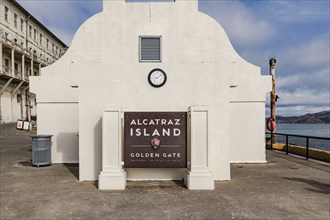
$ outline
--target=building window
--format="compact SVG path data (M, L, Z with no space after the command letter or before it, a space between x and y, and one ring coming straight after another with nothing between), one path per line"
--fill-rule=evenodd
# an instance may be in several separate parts
M48 40L47 38L46 43L47 50L49 50L49 38Z
M22 99L22 95L18 94L17 95L17 96L16 100L17 98L17 103L21 103Z
M9 59L5 58L5 67L7 67L8 69L9 65Z
M40 32L40 45L42 45L43 36Z
M36 41L37 31L38 30L34 29L34 41Z
M139 60L143 62L161 62L161 36L140 36L139 49Z
M8 21L8 11L9 11L8 7L5 6L5 21L9 22Z
M21 103L22 100L22 96L19 94L17 94L17 103Z
M14 27L17 28L17 14L14 14Z
M9 40L9 36L8 33L5 32L5 40Z
M29 25L29 37L32 38L32 27L33 26Z
M20 24L21 28L20 26L22 33L23 31L24 21L21 17L20 22L21 20L21 26Z
M5 61L4 64L4 72L9 73L10 72L9 69L10 71L9 66L9 59L5 58L4 61Z
M54 53L54 43L52 43L52 53Z

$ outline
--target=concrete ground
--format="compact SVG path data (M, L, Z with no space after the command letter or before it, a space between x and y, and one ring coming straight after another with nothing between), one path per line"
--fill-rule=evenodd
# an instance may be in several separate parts
M267 164L235 164L231 166L232 181L217 181L215 191L189 191L179 182L168 181L164 182L129 182L126 191L101 191L97 189L97 182L79 182L77 178L78 172L78 165L71 164L56 164L39 168L31 166L31 143L30 132L16 130L14 124L0 125L0 138L1 144L0 153L1 165L0 220L11 219L296 219L330 219L330 168L329 164L310 160L306 161L303 157L287 156L279 152L267 151Z

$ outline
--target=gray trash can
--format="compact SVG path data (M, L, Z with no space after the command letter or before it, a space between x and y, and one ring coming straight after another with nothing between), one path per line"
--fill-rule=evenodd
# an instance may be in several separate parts
M32 135L32 165L38 167L44 165L50 165L51 163L51 144L52 146L51 137L54 135Z

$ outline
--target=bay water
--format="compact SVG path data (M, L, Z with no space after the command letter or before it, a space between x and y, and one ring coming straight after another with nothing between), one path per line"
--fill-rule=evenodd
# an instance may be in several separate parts
M297 135L302 135L320 137L325 137L330 138L330 124L277 124L276 133L292 134ZM322 140L314 138L310 138L309 141L309 145L312 149L313 148L330 151L330 140ZM306 146L306 138L294 137L289 137L289 138L288 142L291 144L301 146ZM285 136L276 136L276 141L280 143L285 143Z

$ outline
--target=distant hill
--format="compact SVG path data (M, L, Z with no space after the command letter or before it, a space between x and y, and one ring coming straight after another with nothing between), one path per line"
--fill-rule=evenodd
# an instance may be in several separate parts
M295 116L287 117L277 116L276 119L277 123L297 124L330 124L330 111L325 111L321 112L312 114L308 114L300 116Z

